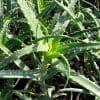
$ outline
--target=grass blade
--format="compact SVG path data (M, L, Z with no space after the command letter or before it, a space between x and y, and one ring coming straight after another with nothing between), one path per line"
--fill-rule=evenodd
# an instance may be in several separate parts
M3 0L0 0L0 31L2 29L3 25Z

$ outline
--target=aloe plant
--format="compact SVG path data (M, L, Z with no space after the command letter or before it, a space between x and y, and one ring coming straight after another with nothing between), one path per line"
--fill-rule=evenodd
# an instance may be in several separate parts
M99 67L100 51L100 43L99 39L100 27L99 12L97 16L98 10L95 5L83 0L53 0L20 0L12 1L14 0L4 1L1 0L0 3L0 60L0 80L2 79L4 82L0 81L1 83L0 90L0 98L6 100L10 99L13 100L15 94L17 99L26 100L38 99L49 100L57 99L67 96L66 92L69 93L71 92L70 96L76 92L76 94L80 93L86 96L94 96L95 100L99 100L100 96L100 77L99 79L100 71ZM85 8L84 3L88 4L94 8ZM21 81L22 87L19 87ZM57 77L57 82L54 81ZM72 86L69 87L71 82ZM82 68L82 74L80 69ZM60 89L61 83L62 87ZM75 85L77 87L72 87ZM6 85L1 85L4 84ZM18 85L18 90L17 88Z

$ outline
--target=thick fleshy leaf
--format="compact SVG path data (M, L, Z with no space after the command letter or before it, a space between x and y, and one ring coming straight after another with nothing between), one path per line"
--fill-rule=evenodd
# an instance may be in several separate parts
M22 11L24 15L27 20L28 23L33 33L33 36L37 38L44 36L40 27L39 20L35 17L37 17L34 9L34 12L31 7L28 5L27 1L23 0L17 0L18 4L19 4L20 8Z
M72 71L71 69L69 78L74 81L81 85L82 86L86 89L90 91L92 91L90 92L97 96L100 97L100 86L99 86L87 78L85 76L81 75L73 70ZM60 63L63 63L59 60L57 61L57 59L55 63L58 62L59 63L55 66L53 67L56 67L58 71L61 71L59 72L63 73L63 75L67 77L67 74L68 72L65 66L65 65L62 64L62 67ZM60 65L60 66L59 67L59 65Z

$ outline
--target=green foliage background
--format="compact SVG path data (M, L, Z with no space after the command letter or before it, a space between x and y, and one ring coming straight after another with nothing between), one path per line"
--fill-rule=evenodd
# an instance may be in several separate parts
M64 96L66 97L70 92L85 95L84 100L87 96L94 97L94 100L100 100L100 71L99 66L100 68L100 61L99 63L100 57L100 8L99 1L97 1L92 3L88 1L82 0L0 0L0 85L1 83L0 90L0 100L15 100L13 99L20 100L38 100L42 99L45 100L60 100L60 97ZM60 82L64 85L60 89L60 84L58 82L59 88L58 90L53 79L60 75L60 78L57 81L61 78L64 80ZM31 86L32 83L39 87L39 89ZM69 100L72 96L70 93ZM71 87L70 84L74 84ZM19 87L16 89L17 85ZM21 86L24 87L20 89ZM75 84L75 89L74 87Z

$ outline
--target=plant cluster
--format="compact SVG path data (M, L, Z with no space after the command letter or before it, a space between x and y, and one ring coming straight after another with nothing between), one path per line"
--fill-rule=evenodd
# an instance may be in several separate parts
M98 4L92 3L86 0L0 0L0 100L81 100L88 100L90 96L91 100L100 100L100 61L99 63L100 57L100 17L99 0Z

